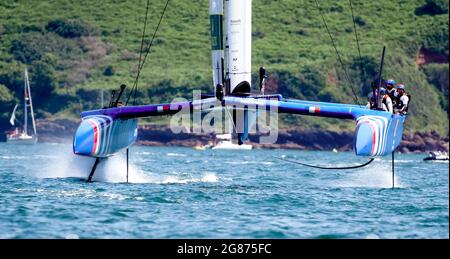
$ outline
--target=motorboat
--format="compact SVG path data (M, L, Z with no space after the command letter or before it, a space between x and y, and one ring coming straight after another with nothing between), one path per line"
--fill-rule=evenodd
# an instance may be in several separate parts
M423 159L425 161L449 161L449 157L447 152L435 151L433 151L428 153L428 156Z

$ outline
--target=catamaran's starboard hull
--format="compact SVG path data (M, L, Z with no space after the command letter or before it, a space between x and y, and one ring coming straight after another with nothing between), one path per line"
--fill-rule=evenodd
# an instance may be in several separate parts
M362 116L356 119L357 124L354 141L354 150L357 156L368 156L372 157L379 156L383 156L393 152L401 142L403 129L403 124L406 117L398 115L393 115L389 118L381 116L373 116Z
M73 145L74 154L79 155L102 158L110 156L134 144L137 138L137 119L114 119L108 116L99 115L93 116L84 117L75 134Z

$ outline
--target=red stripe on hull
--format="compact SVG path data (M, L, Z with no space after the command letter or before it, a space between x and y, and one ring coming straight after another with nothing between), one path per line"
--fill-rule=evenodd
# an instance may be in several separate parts
M87 121L92 125L94 132L94 144L92 149L91 154L94 155L97 148L98 142L98 127L95 123L90 120Z
M376 136L376 130L374 126L368 121L364 121L361 123L366 123L371 127L373 132L372 137L372 146L370 155L373 156L375 150Z

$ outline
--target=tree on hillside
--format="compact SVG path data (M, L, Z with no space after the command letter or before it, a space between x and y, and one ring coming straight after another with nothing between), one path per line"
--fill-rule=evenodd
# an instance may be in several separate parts
M33 63L32 70L30 74L31 76L31 80L30 85L32 89L33 96L33 100L37 107L44 105L46 101L53 93L57 85L56 75L54 68L50 65L42 61L38 61Z
M1 84L0 85L0 106L3 107L7 104L13 101L14 99L13 95L12 95L7 87Z
M9 89L5 86L1 84L0 85L0 132L2 132L6 130L10 127L9 122L9 118L10 118L14 103L14 97L11 93Z
M415 13L418 15L435 15L444 14L448 12L449 6L449 1L447 0L426 0L424 5L416 9Z
M99 35L98 30L79 20L71 20L58 19L49 21L46 27L47 31L55 33L62 37L67 38L75 38L85 36L90 36Z

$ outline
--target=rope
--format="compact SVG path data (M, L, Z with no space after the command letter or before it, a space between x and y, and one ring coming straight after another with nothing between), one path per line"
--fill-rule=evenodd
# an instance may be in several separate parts
M167 0L164 8L161 14L159 21L155 30L152 36L151 40L149 44L143 60L141 62L143 46L145 31L147 20L148 11L149 3L151 1L148 0L147 3L146 15L144 27L142 40L141 43L141 51L139 61L138 70L136 78L134 82L133 87L128 97L125 105L127 105L130 99L132 94L133 94L134 98L133 99L133 103L135 106L136 100L136 93L137 93L139 77L148 55L149 54L154 41L156 35L158 31L163 18L170 0Z
M354 29L356 42L359 56L359 63L362 75L363 80L365 76L365 74L362 63L362 59L360 47L359 40L358 36L356 23L355 21L353 9L352 0L349 0L349 2L352 18Z
M274 158L287 162L304 166L308 167L313 168L328 170L339 170L354 169L364 167L368 165L375 160L372 158L367 162L366 163L354 166L336 167L325 167L307 164L296 161L286 159L278 157L273 156Z
M150 0L147 0L146 11L144 23L143 31L141 39L141 43L139 55L138 72L135 79L135 82L132 89L133 89L138 86L137 85L138 83L140 70L142 58L143 53L143 49L145 37L147 23L148 13L149 8ZM128 104L128 100L127 98L127 102Z
M347 81L349 82L352 92L353 93L355 102L359 105L361 105L361 102L360 104L359 99L355 91L351 80L347 70L342 60L341 55L340 55L334 40L328 27L326 21L322 12L319 5L318 0L315 0L316 5L319 11L322 18L322 20L329 36L332 44L336 53L338 60L340 63L344 71L345 76L347 77Z

